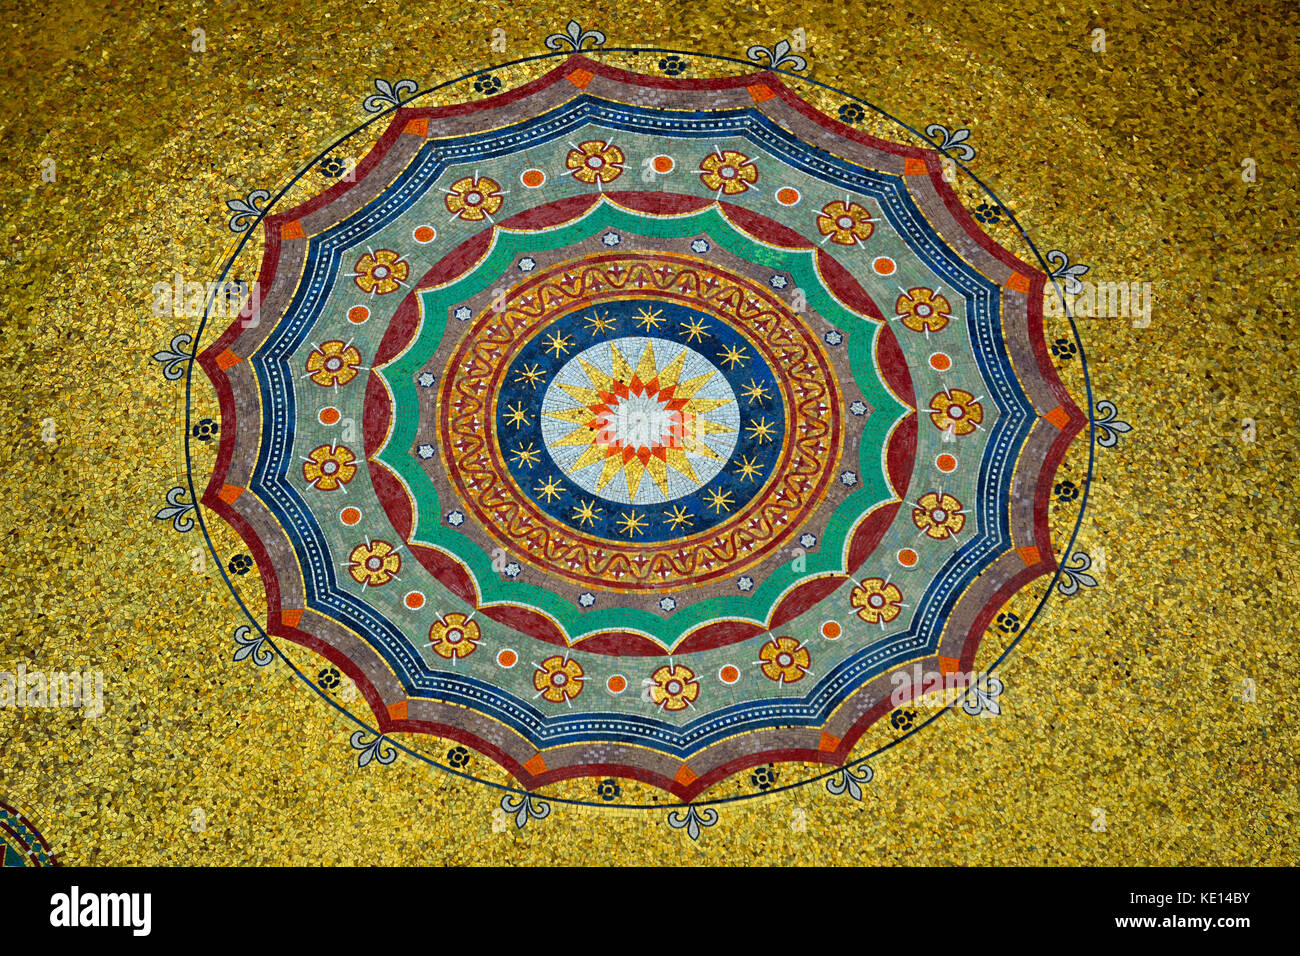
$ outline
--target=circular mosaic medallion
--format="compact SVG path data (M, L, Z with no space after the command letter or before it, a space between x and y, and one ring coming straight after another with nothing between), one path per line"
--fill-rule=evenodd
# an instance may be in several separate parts
M1053 370L1042 332L1045 274L998 246L961 207L935 150L877 140L818 112L771 71L704 79L647 77L576 55L516 90L448 106L402 105L354 177L295 207L267 215L258 322L236 321L199 355L221 401L220 451L203 501L242 535L267 587L268 633L316 649L360 686L379 732L452 736L458 772L478 749L529 789L575 776L601 777L600 800L617 798L619 776L661 787L686 800L745 769L758 789L773 787L779 760L842 765L875 720L906 733L917 720L892 697L900 674L969 671L982 636L1012 593L1057 567L1046 512L1054 470L1085 420Z

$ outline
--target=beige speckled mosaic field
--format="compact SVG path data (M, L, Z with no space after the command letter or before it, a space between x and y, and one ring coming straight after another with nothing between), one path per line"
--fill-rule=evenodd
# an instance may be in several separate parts
M1300 845L1296 457L1296 163L1300 12L1293 4L863 3L668 3L621 5L300 3L151 6L83 1L2 5L4 106L0 109L0 444L0 546L7 576L0 592L0 669L102 669L106 711L95 721L69 710L0 709L0 799L24 810L67 864L522 863L1296 864ZM1007 684L1000 720L945 719L872 761L877 774L862 802L831 797L820 784L723 808L718 824L693 843L656 813L638 815L564 808L522 830L492 827L499 795L409 760L358 769L348 725L282 665L259 668L230 660L239 609L198 540L152 518L183 473L184 390L149 360L188 320L152 314L150 287L175 275L213 278L232 247L224 200L279 184L364 116L359 103L377 76L431 83L535 51L570 18L605 31L611 46L650 45L735 55L804 28L812 77L873 101L913 126L968 127L979 152L971 168L1005 199L1041 249L1066 249L1101 281L1152 282L1155 305L1148 328L1117 318L1079 320L1096 397L1114 402L1134 430L1099 455L1079 547L1107 556L1097 589L1052 601L1000 671ZM237 539L214 520L219 554L229 555ZM1064 467L1087 473L1082 440ZM1062 375L1082 401L1077 362ZM505 30L505 53L488 47L496 27ZM255 579L240 592L256 606ZM190 50L201 27L207 52Z

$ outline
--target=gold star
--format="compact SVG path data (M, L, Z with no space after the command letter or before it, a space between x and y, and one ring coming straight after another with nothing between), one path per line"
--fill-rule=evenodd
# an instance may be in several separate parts
M718 514L725 510L729 512L730 508L734 503L729 492L722 492L721 489L715 489L705 496L709 506L714 507Z
M637 533L643 533L646 525L643 521L645 515L640 515L633 509L631 515L624 513L620 513L620 525L619 530L630 537L634 536Z
M516 406L508 406L508 413L506 417L507 424L511 424L518 428L522 426L529 425L530 421L522 407L522 401Z
M693 515L686 512L684 506L673 506L673 512L665 518L665 522L671 525L674 530L678 529L683 525L688 527L692 526Z
M742 480L755 480L761 476L761 467L754 461L753 461L742 455L740 467L735 471L742 476Z
M517 383L523 383L535 388L539 382L543 381L545 377L545 373L539 370L538 363L531 366L526 366L518 372L514 381Z
M543 484L538 486L534 489L535 493L542 495L548 503L563 496L563 488L555 478L550 478Z
M761 443L772 441L774 434L774 423L768 423L765 417L756 422L751 422L748 428L752 437L756 438Z
M704 325L702 319L696 318L689 323L681 322L681 327L684 331L685 340L689 342L696 341L702 341L702 338L709 334L706 330L710 327Z
M665 321L661 315L662 310L652 310L643 307L637 314L637 325L647 330L657 329Z
M761 402L765 401L769 397L769 391L766 387L757 383L752 376L749 385L743 387L742 392L743 397L748 398L751 405L756 401Z
M594 507L594 501L579 505L573 508L573 519L577 520L580 526L589 525L593 524L603 509Z
M733 369L738 365L743 367L749 358L743 346L737 347L724 347L723 351L718 354L722 362L727 364L729 369Z
M526 465L531 469L540 459L540 453L534 447L534 443L530 442L526 449L521 443L518 449L510 453L514 456L516 466L522 466Z
M558 332L555 332L543 343L547 352L552 353L558 358L562 354L566 354L573 343L572 340Z
M608 311L603 316L599 315L593 310L591 317L587 320L588 326L593 336L610 332L614 328L615 322L608 317Z

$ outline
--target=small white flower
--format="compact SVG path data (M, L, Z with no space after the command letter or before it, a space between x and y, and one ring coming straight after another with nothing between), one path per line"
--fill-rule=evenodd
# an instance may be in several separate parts
M503 572L506 577L513 579L518 577L521 572L521 568L519 564L514 562L509 562L504 568Z
M839 479L841 483L847 487L852 487L857 483L858 479L856 473L850 470L846 470L840 474Z
M607 246L613 247L619 245L621 242L621 236L613 231L605 233L602 237L602 242Z
M775 289L785 289L788 285L788 280L786 276L775 274L768 279L770 285Z
M659 603L659 607L666 612L671 612L677 606L677 602L672 597L663 597Z
M425 388L432 387L436 382L436 378L433 373L425 372L420 374L417 380L420 387Z
M590 592L585 592L580 595L579 602L582 607L590 607L594 605L595 601L594 595Z
M525 273L530 272L536 267L537 263L532 257L525 257L519 261L518 268Z
M825 333L824 339L830 346L837 346L841 344L843 340L843 334L837 330L832 330Z
M463 513L458 510L453 510L447 514L446 519L451 526L458 527L463 523L465 519Z
M459 321L466 321L471 317L472 313L469 307L461 306L454 311L454 318Z
M435 450L431 444L422 444L417 449L417 453L420 458L426 460L430 459L434 456Z
M695 253L704 253L708 251L711 245L704 239L697 239L692 241L690 247Z
M747 576L743 576L738 579L737 584L738 588L743 592L747 592L753 589L754 585L753 577Z
M806 549L811 549L817 544L817 537L810 533L804 533L799 537L799 542L802 547Z
M867 407L865 403L861 401L854 401L849 405L849 410L853 415L858 416L864 415L867 411Z

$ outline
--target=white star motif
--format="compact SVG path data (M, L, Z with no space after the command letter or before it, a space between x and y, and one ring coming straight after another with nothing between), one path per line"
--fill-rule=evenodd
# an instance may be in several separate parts
M454 318L459 321L467 321L471 316L471 310L465 306L457 308L454 312Z
M422 459L431 459L434 455L435 450L433 446L429 444L422 444L417 449L418 456Z
M503 572L509 579L517 578L521 572L521 568L520 565L514 562L510 562L505 567Z
M602 236L602 240L605 245L613 247L621 243L621 236L614 232L608 232Z
M424 372L418 377L417 381L420 387L425 388L432 387L436 382L436 378L431 372Z
M852 471L845 471L840 474L839 479L841 483L847 487L851 487L856 484L858 479L856 473Z
M737 584L738 588L743 592L748 592L754 588L754 582L751 576L743 576L738 579Z
M675 609L677 602L672 597L665 597L659 601L659 606L664 612L669 612Z
M867 407L862 401L855 401L849 405L849 411L856 416L860 416L866 413Z
M697 239L691 242L690 248L697 253L703 253L708 251L710 247L709 243L703 239Z
M784 275L774 274L769 278L769 284L776 289L782 289L786 288L788 284L788 280Z
M536 266L536 261L531 257L525 257L519 261L518 266L520 270L527 273L532 271Z
M593 594L589 592L585 592L579 597L579 602L582 607L589 607L593 606L595 602L595 598Z
M803 548L808 549L814 547L817 542L816 536L810 533L805 533L800 536L799 541L800 544Z
M836 346L840 344L843 340L843 335L837 330L831 330L824 334L824 339L829 345Z
M447 518L448 523L456 527L460 526L464 521L464 514L457 510L455 510L448 513Z

